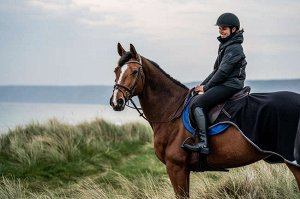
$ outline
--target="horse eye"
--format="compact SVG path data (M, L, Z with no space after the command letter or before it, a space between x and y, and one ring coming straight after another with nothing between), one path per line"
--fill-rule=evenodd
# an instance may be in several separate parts
M136 75L138 71L136 70L132 72L132 75Z

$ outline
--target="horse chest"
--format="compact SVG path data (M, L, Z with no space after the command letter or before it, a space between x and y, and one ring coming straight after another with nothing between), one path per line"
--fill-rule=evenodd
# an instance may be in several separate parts
M165 150L167 146L167 142L168 143L166 139L164 139L164 137L157 135L159 136L154 136L154 147L155 153L157 157L161 162L165 163L165 151L167 150Z
M181 144L183 140L177 138L179 137L183 139L184 139L184 137L180 132L182 131L178 131L179 127L178 127L177 123L172 123L169 125L162 125L158 126L155 128L153 128L154 132L154 148L156 155L161 162L165 163L171 159L181 159L184 155L185 152L180 148L180 144ZM179 157L176 156L181 156Z

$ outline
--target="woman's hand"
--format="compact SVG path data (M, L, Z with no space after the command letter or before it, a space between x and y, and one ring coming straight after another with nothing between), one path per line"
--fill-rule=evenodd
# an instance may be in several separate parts
M204 92L204 86L202 85L197 85L194 90L194 91L199 92Z

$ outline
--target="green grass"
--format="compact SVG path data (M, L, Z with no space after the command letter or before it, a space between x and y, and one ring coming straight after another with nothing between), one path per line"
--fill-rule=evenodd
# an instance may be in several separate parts
M153 150L152 131L148 125L137 123L130 123L120 126L109 123L103 120L97 119L91 123L86 122L78 125L67 125L55 120L51 120L44 124L32 123L25 126L20 126L0 136L0 198L115 198L173 198L174 194L171 184L166 174L164 165L156 158ZM300 198L294 178L288 169L283 165L270 165L260 162L249 166L232 170L228 173L211 172L199 173L191 173L191 198L208 198L212 199L225 198Z
M5 177L14 177L19 179L23 179L29 182L29 188L36 189L45 185L55 187L67 185L75 182L82 177L92 175L100 172L102 173L114 167L122 173L129 175L127 170L133 170L129 165L127 169L121 165L127 159L132 159L133 154L142 157L150 154L152 149L148 146L152 141L151 130L147 127L140 124L129 124L122 126L116 126L108 123L102 120L98 120L91 123L87 123L73 126L62 124L57 121L53 120L45 124L30 124L25 127L17 127L16 129L1 137L0 154L1 165L0 168L0 174Z

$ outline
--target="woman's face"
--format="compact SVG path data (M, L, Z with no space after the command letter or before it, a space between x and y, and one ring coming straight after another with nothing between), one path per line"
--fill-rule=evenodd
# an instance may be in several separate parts
M230 37L231 31L230 27L223 26L219 26L219 31L221 38L227 38L229 35ZM232 28L232 31L235 32L236 28L234 28L236 27Z

